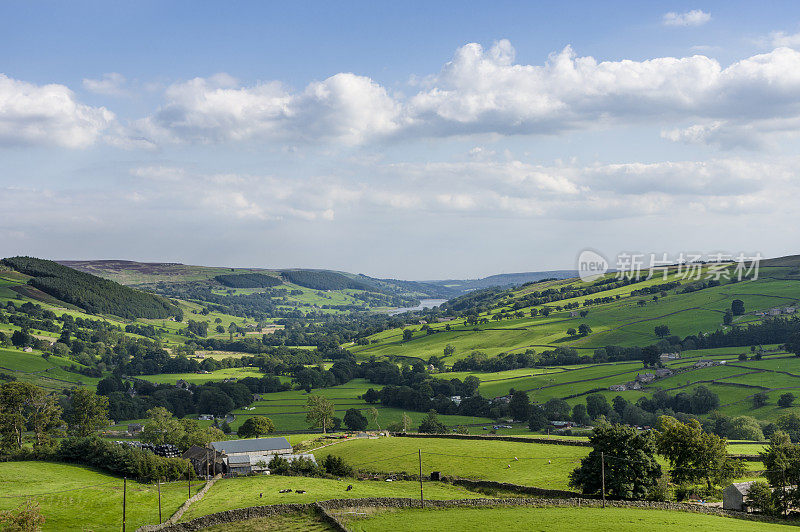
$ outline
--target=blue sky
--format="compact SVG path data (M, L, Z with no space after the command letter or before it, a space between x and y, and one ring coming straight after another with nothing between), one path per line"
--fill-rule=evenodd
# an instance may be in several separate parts
M794 198L798 191L797 133L800 128L800 6L793 2L573 2L569 3L477 2L334 3L196 2L0 2L0 249L3 255L26 254L53 258L109 258L243 266L332 268L383 276L420 279L481 276L495 273L572 267L579 251L589 246L613 256L620 252L760 252L768 257L799 252Z

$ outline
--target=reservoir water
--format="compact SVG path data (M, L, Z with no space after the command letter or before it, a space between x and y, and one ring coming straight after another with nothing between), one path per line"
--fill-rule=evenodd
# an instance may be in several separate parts
M409 307L397 308L389 310L388 312L390 315L394 315L410 311L416 311L434 307L442 304L448 300L446 299L421 299L420 304L414 307Z

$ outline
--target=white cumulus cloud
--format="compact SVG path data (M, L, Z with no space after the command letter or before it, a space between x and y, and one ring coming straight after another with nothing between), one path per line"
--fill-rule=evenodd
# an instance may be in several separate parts
M698 9L682 13L670 12L663 15L662 20L663 25L677 27L700 26L705 24L711 20L711 15Z
M221 142L253 139L280 140L307 140L330 139L355 144L369 138L387 134L397 129L400 107L384 88L366 77L348 73L339 73L322 81L310 83L302 92L293 92L278 81L268 82L249 87L240 86L236 80L225 74L220 74L210 78L198 78L171 86L165 91L166 102L157 113L140 124L144 131L159 138L206 142Z
M121 74L113 72L104 74L100 79L93 79L85 78L82 82L84 88L89 91L97 94L113 96L122 96L128 93L125 88L127 79Z
M0 73L0 145L52 145L73 148L85 148L95 143L105 130L114 124L115 115L104 107L94 107L82 104L76 100L74 93L66 86L58 84L38 85L14 79Z

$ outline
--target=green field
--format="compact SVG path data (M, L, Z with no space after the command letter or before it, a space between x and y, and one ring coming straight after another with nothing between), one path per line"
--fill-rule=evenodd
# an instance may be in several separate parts
M223 479L215 483L202 500L192 505L180 520L185 521L208 514L236 508L283 503L305 503L340 498L393 497L419 497L419 483L410 481L385 482L381 481L358 481L353 479L335 480L305 477L292 477L269 475ZM427 482L425 486L425 495L431 499L449 500L480 497L480 495L459 487L437 482ZM305 490L305 493L278 493L282 489ZM354 487L347 492L348 484Z
M571 317L569 311L556 311L546 318L542 316L507 319L474 326L455 320L449 323L451 330L446 332L444 323L430 325L438 334L429 335L412 326L416 331L412 340L403 342L401 328L388 330L372 336L370 345L351 347L359 357L378 356L394 356L415 357L425 360L432 355L441 356L445 345L452 344L457 351L445 360L450 363L475 351L481 351L491 356L504 352L512 352L532 348L538 351L563 345L579 348L594 348L612 344L625 346L644 345L658 341L653 332L654 325L668 325L672 333L682 337L706 330L713 330L722 326L722 315L733 299L743 299L747 313L759 310L765 310L778 305L788 305L800 300L800 282L763 277L758 280L724 285L684 294L677 294L674 289L654 303L650 297L638 296L630 297L630 291L665 282L661 279L647 281L621 288L595 294L591 297L622 295L621 299L606 304L584 307L589 313L585 318ZM565 331L570 327L576 327L580 323L587 323L594 331L586 337L570 338ZM557 301L553 306L584 301L585 297ZM581 285L573 280L555 282L557 286ZM526 293L532 288L524 288L516 292L512 300ZM507 307L500 308L480 316L488 318ZM744 315L738 319L752 321L753 315ZM638 300L646 300L646 306L638 306ZM526 315L529 308L521 308Z
M253 402L248 409L234 410L237 420L230 426L235 430L250 416L267 416L272 420L278 432L307 430L309 426L306 420L305 405L309 394L302 390L289 391L266 394L264 400ZM369 404L359 397L371 387L379 389L383 386L369 384L365 379L354 379L345 384L328 388L312 390L312 394L325 396L334 404L336 417L343 418L346 410L353 408L364 410L374 407L378 410L379 416L376 423L369 422L368 430L385 429L388 424L399 422L404 412L412 419L412 426L418 425L426 415L425 413L386 407L380 404ZM491 420L486 418L450 415L441 415L440 420L447 425L453 427L472 424L492 424Z
M423 476L435 471L448 475L567 490L568 475L590 451L588 447L495 441L459 440L455 439L390 437L375 440L355 439L321 449L314 453L318 460L329 454L340 456L355 467L367 471L416 473L419 469L419 451L422 450L422 464Z
M12 348L0 348L0 372L9 373L21 381L31 383L50 390L61 390L79 385L95 386L100 379L90 377L64 370L61 366L82 366L75 361L56 356L51 356L47 359L43 358L40 351L25 352Z
M351 515L343 515L349 528L354 531L413 530L446 531L456 529L466 531L505 530L511 531L528 530L559 532L564 531L604 531L639 532L647 530L682 532L688 529L712 532L786 531L795 530L794 526L750 521L678 511L620 508L522 508L500 507L496 508L483 508L380 510L365 518L356 518Z
M0 462L0 509L13 509L29 498L39 503L46 521L43 529L56 531L73 530L120 530L122 522L123 480L119 478L82 466L32 461L28 462ZM158 524L158 491L155 485L127 481L127 528L132 531L143 524ZM162 517L166 519L188 498L188 488L186 482L162 484ZM192 490L195 494L202 485L196 482Z
M241 379L247 377L261 378L265 375L256 368L245 367L241 368L227 368L207 373L192 373L170 374L148 375L142 375L137 377L157 384L174 384L179 380L184 380L193 384L202 384L208 382L215 382L222 381L226 379Z
M259 518L212 526L204 528L204 532L266 532L321 532L334 530L331 526L320 519L319 515L312 511L280 514L265 518Z

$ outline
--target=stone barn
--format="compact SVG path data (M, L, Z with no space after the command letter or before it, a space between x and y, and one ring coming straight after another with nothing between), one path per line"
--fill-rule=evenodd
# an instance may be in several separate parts
M750 487L753 483L753 481L748 482L734 483L725 488L723 492L723 509L728 510L743 511L747 511L747 497Z

